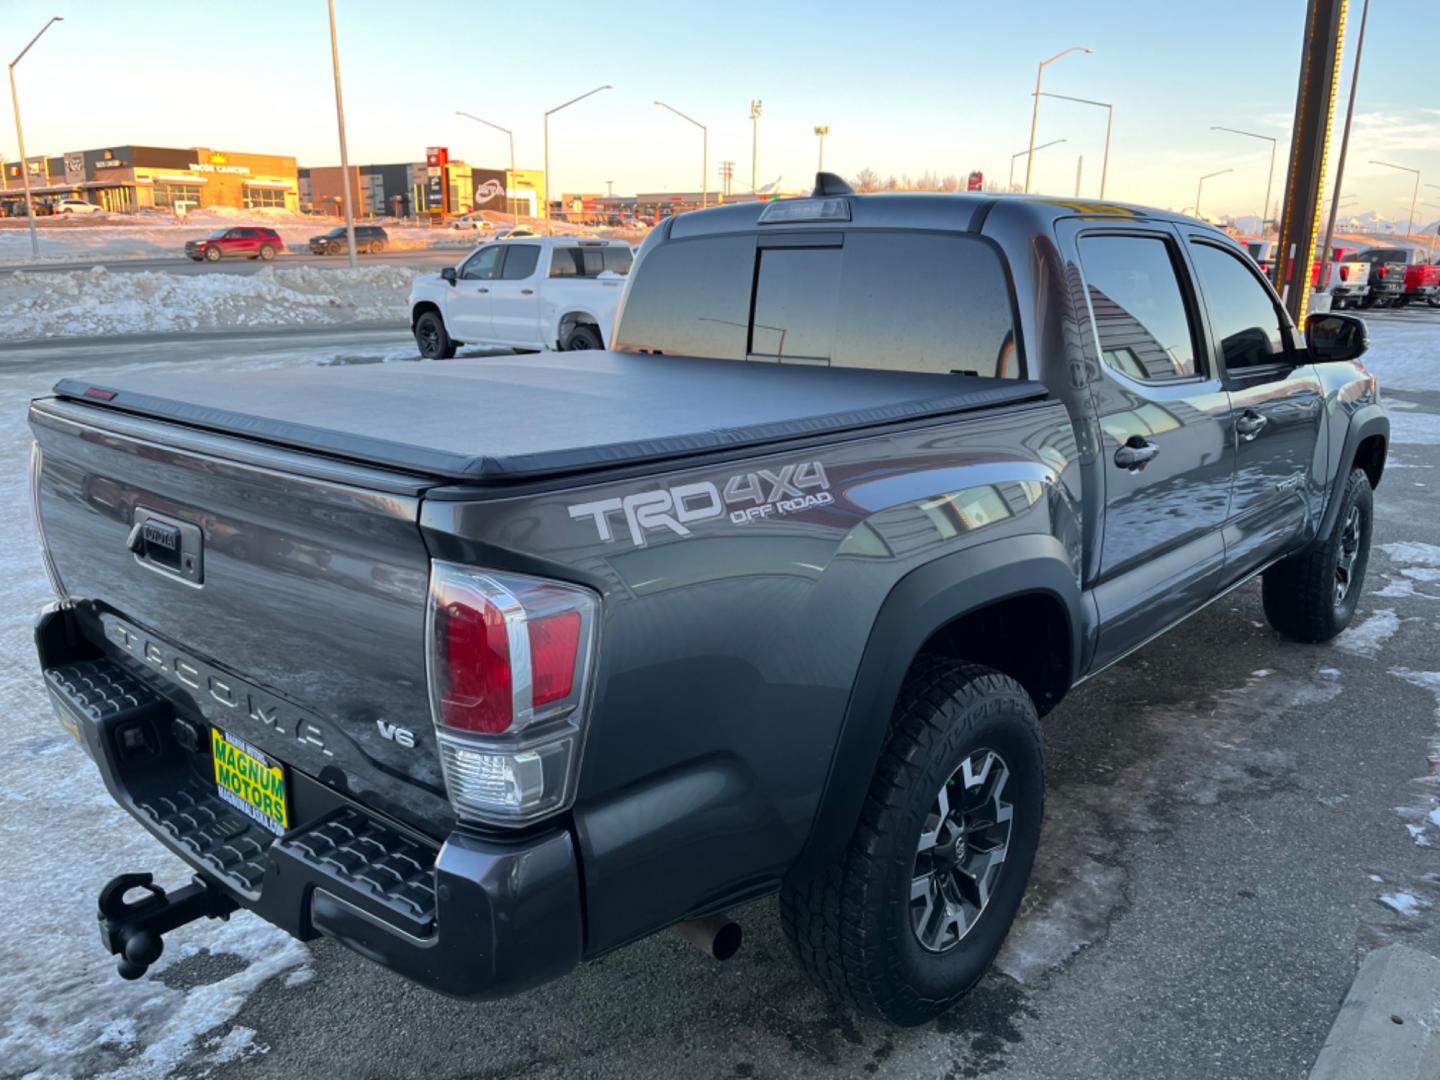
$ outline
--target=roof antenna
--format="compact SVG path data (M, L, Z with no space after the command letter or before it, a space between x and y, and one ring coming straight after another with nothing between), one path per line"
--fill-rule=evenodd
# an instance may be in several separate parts
M834 173L823 172L817 172L815 187L811 197L851 195L856 194L849 184L842 178Z

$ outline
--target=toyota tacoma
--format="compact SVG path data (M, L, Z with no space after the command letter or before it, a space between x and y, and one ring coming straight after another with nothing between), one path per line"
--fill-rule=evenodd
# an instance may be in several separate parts
M121 805L194 873L168 890L142 870L120 874L100 892L101 936L127 978L145 973L175 926L246 909L304 940L323 935L434 990L475 1000L515 993L672 925L722 955L739 941L725 911L775 893L797 960L825 991L896 1024L918 1023L949 1007L983 975L1017 915L1041 833L1044 755L1039 719L1080 683L1258 574L1269 621L1288 639L1325 642L1349 623L1360 597L1389 432L1358 318L1325 312L1297 330L1249 257L1215 228L1164 211L1035 197L858 195L823 173L812 198L724 206L671 218L649 234L627 282L608 351L252 373L158 371L66 379L32 405L34 505L55 600L37 621L38 660L55 707Z

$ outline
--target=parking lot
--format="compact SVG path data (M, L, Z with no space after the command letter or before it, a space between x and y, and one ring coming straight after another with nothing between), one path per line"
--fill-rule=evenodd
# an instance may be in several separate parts
M48 594L27 513L13 512L3 550L4 650L0 678L12 710L0 739L1 865L12 883L0 898L0 991L11 1005L0 1029L0 1076L517 1077L1304 1077L1365 952L1392 941L1440 952L1440 882L1433 851L1440 840L1440 512L1440 310L1372 312L1369 366L1379 377L1393 421L1391 458L1376 498L1375 550L1356 624L1329 647L1286 644L1266 625L1253 582L1076 691L1046 722L1049 786L1046 831L1030 895L997 967L962 1006L929 1026L892 1030L826 1002L791 962L770 900L738 910L747 944L729 964L712 963L668 933L639 943L514 1000L474 1005L435 997L327 942L302 946L247 915L178 930L151 979L123 984L95 938L95 893L115 872L150 869L166 884L182 882L185 871L111 802L93 768L51 716L28 643L30 616ZM0 445L12 508L27 505L25 403L66 373L151 367L243 367L403 360L411 351L402 326L313 336L259 333L137 342L101 351L90 345L0 349Z

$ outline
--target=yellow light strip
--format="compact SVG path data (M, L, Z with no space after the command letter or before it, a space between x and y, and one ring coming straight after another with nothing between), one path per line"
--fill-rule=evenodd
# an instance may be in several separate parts
M1328 96L1326 121L1313 215L1310 225L1310 236L1312 256L1318 264L1322 281L1329 262L1329 252L1316 252L1316 245L1323 207L1336 97L1342 73L1344 45L1348 12L1348 0L1341 0L1332 82ZM1307 273L1297 265L1295 272L1302 275L1297 283L1301 285L1300 326L1303 331L1313 289L1314 272Z

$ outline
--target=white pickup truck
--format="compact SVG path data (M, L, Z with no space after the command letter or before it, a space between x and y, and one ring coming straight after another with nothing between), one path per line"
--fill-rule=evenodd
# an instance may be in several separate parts
M421 356L437 359L452 357L459 346L467 344L534 350L604 349L633 254L624 241L567 237L531 237L489 243L477 248L457 266L417 278L410 293L411 324Z

